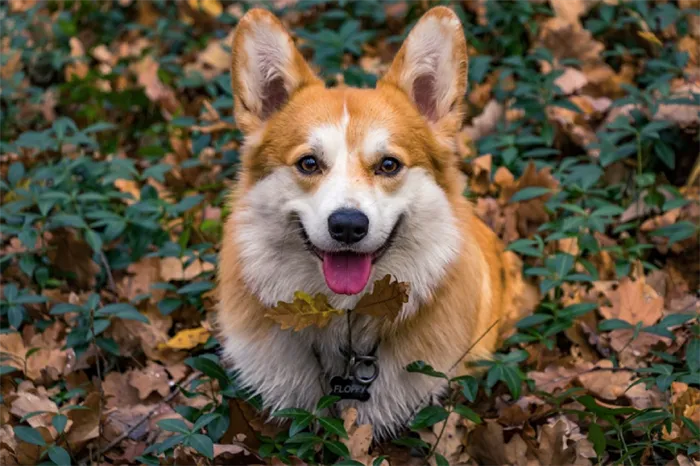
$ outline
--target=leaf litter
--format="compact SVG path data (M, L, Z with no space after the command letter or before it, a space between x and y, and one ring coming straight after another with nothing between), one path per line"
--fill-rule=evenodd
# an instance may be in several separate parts
M240 18L243 7L215 0L182 2L167 14L189 28L182 35L198 39L186 47L171 47L155 28L166 17L156 4L124 0L114 3L135 27L110 39L60 19L80 12L62 4L55 12L40 2L10 0L11 13L23 16L34 8L53 17L63 29L65 64L56 72L23 59L18 43L3 39L3 88L24 97L7 135L17 140L22 132L46 129L38 117L59 131L68 113L81 125L101 119L112 122L123 136L90 157L128 168L98 182L109 187L115 213L165 209L189 195L203 193L209 212L186 206L163 219L170 248L165 254L150 245L136 255L108 234L96 255L93 238L75 217L58 217L61 226L32 237L2 233L3 300L13 284L45 299L25 303L21 329L1 333L0 463L37 464L47 459L45 444L60 446L76 461L134 465L152 445L172 437L157 422L176 418L192 428L198 414L223 405L228 425L213 421L201 430L212 443L212 459L190 446L178 445L170 454L154 453L158 460L194 464L250 464L258 461L259 436L274 438L282 430L254 411L254 401L240 394L221 404L235 390L219 371L208 316L214 304L209 294L216 246L188 247L218 241L223 212L220 195L230 184L226 158L241 142L226 134L235 132L227 80L232 18ZM500 383L468 404L484 421L478 424L454 414L417 434L451 464L583 465L609 462L591 421L570 413L596 409L602 430L611 428L604 410L629 408L644 413L668 412L668 422L654 434L676 453L658 456L657 464L698 465L698 451L679 449L698 440L700 397L697 382L667 371L684 364L698 372L698 236L686 227L700 222L697 156L681 158L683 142L697 145L700 24L694 1L658 2L678 17L665 24L662 12L654 19L621 1L550 0L531 3L547 8L547 14L533 14L520 40L531 48L546 47L552 58L535 61L538 77L555 73L553 93L564 102L546 106L542 117L553 133L551 148L601 162L611 151L603 146L609 126L616 120L672 123L676 168L654 168L664 186L635 186L636 156L604 165L608 184L622 183L638 195L611 227L592 235L603 248L593 251L585 237L561 238L546 254L583 254L599 276L591 282L570 282L560 287L564 305L594 304L596 310L575 317L550 348L542 341L513 344L531 353L522 367L531 383L516 400ZM492 67L470 87L468 116L457 143L477 213L508 245L523 239L535 250L543 227L559 218L553 204L567 187L561 173L515 141L494 148L484 142L508 132L502 124L525 124L531 115L502 96L503 89L515 89L522 78ZM400 2L385 6L382 30L355 55L343 50L344 62L373 75L386 69L398 43L387 36L404 32L404 17L426 6ZM26 170L59 157L76 164L87 151L75 137L56 150L40 150L31 146L11 148L2 156L3 204L18 201L31 186L28 174L9 173L11 164L20 161ZM349 310L333 309L323 295L309 296L300 289L292 303L278 303L267 316L281 326L296 331L311 326L323 327ZM352 408L343 413L349 455L360 464L407 464L416 459L392 444L375 442L369 425L357 425ZM82 324L78 310L52 315L55 304L87 305L95 294L98 309L113 303L128 303L148 322L111 317L98 345L74 344ZM667 67L681 72L667 85L670 99L653 108L619 102L666 58L664 49L673 46L689 58ZM390 321L398 318L411 286L386 276L351 311ZM283 21L294 29L316 26L314 22L346 10L322 5L298 11L295 1L278 2ZM132 109L111 120L98 107L68 100L70 94L87 96L80 86L95 93L130 95ZM501 18L497 1L461 2L470 21L484 28ZM545 279L530 275L513 306L518 319L549 298L529 289ZM634 240L653 251L630 258L629 263L653 262L641 272L621 269L619 247ZM607 10L627 19L627 25L610 32L596 32L596 21L607 18ZM544 265L532 249L513 249L513 264ZM38 23L19 35L34 48L47 36ZM131 138L129 128L148 118L158 118L153 127ZM501 50L472 49L472 69L485 52L493 62ZM77 192L88 191L87 174L76 171ZM522 158L507 163L504 147L517 148ZM196 85L197 80L224 88L221 96ZM36 264L21 258L36 251L46 260ZM643 442L639 425L626 440ZM134 237L148 238L152 233L121 229ZM105 218L105 230L123 228ZM154 195L170 206L148 204ZM617 320L630 326L605 329ZM21 72L16 89L8 80ZM573 274L589 270L577 262ZM360 11L364 26L374 21ZM160 159L171 167L160 174ZM582 214L595 218L593 205ZM505 335L511 339L521 334L513 329ZM106 202L77 197L76 202ZM31 182L48 186L46 177ZM305 463L290 455L291 464Z

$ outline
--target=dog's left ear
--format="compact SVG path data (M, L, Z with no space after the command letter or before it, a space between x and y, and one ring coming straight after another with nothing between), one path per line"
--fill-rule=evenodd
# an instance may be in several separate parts
M234 109L237 126L245 133L249 133L261 127L268 118L288 102L294 92L308 85L322 83L315 75L295 46L292 39L280 21L271 12L258 8L254 8L247 12L240 20L234 35L232 47L232 84L234 95Z
M462 121L462 101L467 85L467 70L468 62L465 37L460 20L453 11L445 7L435 7L428 11L418 22L411 31L394 60L386 75L378 82L378 87L389 84L401 88L412 100L421 114L431 123L434 129L445 136L454 135L460 128Z

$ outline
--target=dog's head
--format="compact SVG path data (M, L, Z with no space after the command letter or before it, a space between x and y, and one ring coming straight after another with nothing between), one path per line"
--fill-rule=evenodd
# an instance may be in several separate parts
M245 136L238 193L232 221L234 237L223 241L237 241L244 279L260 299L269 306L280 300L290 300L295 290L327 293L336 306L352 306L361 292L387 273L412 284L412 304L428 298L458 253L461 238L452 204L461 196L462 182L454 149L454 137L462 122L462 100L466 85L467 64L466 45L460 21L450 9L439 7L430 10L415 26L376 89L326 88L309 67L279 20L265 10L252 9L240 21L233 42L232 80L235 99L235 119Z

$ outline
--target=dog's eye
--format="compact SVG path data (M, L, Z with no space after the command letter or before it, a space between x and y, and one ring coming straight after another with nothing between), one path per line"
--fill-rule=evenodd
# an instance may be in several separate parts
M384 157L380 162L376 170L376 174L388 176L392 176L397 174L402 168L402 164L396 158L392 157Z
M318 172L320 167L316 157L307 155L298 160L296 165L299 171L303 174L309 175Z

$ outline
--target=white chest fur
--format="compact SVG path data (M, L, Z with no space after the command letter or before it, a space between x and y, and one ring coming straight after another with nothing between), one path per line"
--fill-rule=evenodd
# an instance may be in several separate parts
M254 341L244 335L225 335L223 343L224 355L238 370L241 383L260 394L266 407L273 411L278 409L293 407L313 410L320 397L330 392L330 377L344 374L347 358L340 349L347 347L347 319L335 318L326 329L309 329L296 333L275 328L270 331L275 333L263 341ZM379 341L376 354L379 373L377 378L369 387L370 399L364 402L344 400L339 403L340 410L349 405L358 409L358 423L371 423L377 436L393 435L406 423L419 407L431 402L435 396L441 395L445 387L440 380L423 375L408 372L404 369L411 361L400 360L392 349L391 341ZM378 341L376 325L368 318L359 316L352 320L353 350L360 354L368 354Z

